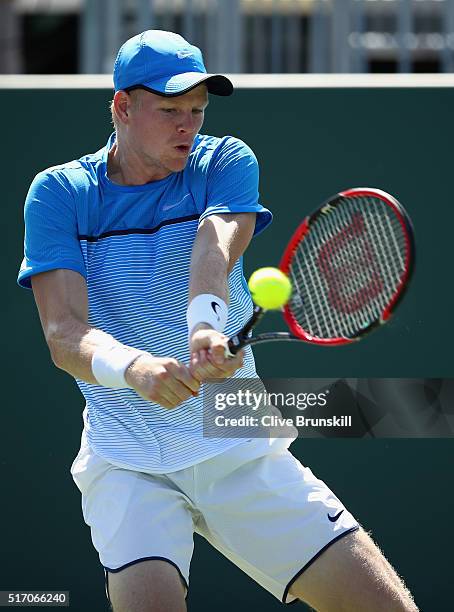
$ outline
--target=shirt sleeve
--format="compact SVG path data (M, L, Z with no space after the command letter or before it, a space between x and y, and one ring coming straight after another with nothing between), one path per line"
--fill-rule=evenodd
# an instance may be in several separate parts
M265 229L272 222L272 213L259 203L259 170L257 160L252 150L241 140L228 136L214 154L210 164L207 181L207 207L200 217L200 222L209 215L242 212L257 212L254 236Z
M78 237L78 227L74 196L67 182L55 172L48 170L40 173L36 176L31 185L25 201L24 217L25 223L24 256L18 277L18 284L25 288L31 289L31 276L43 272L60 268L74 270L86 278L86 270Z

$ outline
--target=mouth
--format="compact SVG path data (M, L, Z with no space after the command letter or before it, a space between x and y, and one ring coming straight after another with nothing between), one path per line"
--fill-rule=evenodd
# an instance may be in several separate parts
M191 148L191 146L189 145L176 145L174 148L180 153L184 155L186 155L190 152Z

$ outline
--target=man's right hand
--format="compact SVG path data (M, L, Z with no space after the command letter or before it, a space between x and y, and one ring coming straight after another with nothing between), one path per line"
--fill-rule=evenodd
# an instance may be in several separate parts
M172 358L161 358L155 357L150 354L142 354L126 369L125 376L126 382L144 399L158 404L167 409L173 409L192 396L197 395L200 387L200 381L193 377L188 368L177 360Z

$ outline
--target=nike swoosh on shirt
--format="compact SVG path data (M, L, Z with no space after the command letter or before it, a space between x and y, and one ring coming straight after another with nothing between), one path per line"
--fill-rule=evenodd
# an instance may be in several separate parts
M177 57L181 59L187 58L189 57L193 57L194 54L190 51L177 51Z
M167 203L163 205L162 209L163 211L168 210L175 207L183 202L183 200L190 196L191 194L188 193L179 201L175 203Z

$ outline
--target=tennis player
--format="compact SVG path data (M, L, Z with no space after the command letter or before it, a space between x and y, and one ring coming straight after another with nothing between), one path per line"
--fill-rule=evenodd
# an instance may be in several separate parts
M267 439L205 438L202 431L202 384L207 378L256 377L251 348L230 359L224 357L225 340L245 323L252 311L252 302L242 272L242 256L252 237L267 228L272 214L259 203L257 160L248 145L233 136L217 137L200 134L209 94L230 96L233 84L224 76L207 74L200 50L172 32L148 31L129 39L119 50L114 69L115 92L111 108L115 131L99 151L38 173L25 201L25 255L19 275L20 286L32 288L53 362L75 378L85 398L81 447L70 471L82 495L83 515L105 571L107 596L115 612L180 612L185 610L194 530L283 603L302 600L321 611L413 612L417 609L405 586L367 534L337 497L287 450L293 437Z

